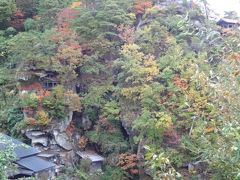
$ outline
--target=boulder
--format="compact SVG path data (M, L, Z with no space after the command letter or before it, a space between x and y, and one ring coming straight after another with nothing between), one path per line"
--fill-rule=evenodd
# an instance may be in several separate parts
M132 126L133 128L133 123L139 116L139 110L136 104L129 104L126 106L122 106L122 111L120 113L120 119L122 126L126 132L128 136L135 136L137 134L136 130L133 129Z
M56 130L53 131L54 138L57 144L64 149L69 151L72 150L73 147L72 146L68 137L66 133L60 133Z
M61 152L59 153L61 162L60 163L65 165L66 166L72 166L75 162L77 159L73 150L66 152Z
M31 142L33 146L40 145L44 146L42 147L47 147L49 143L49 137L48 137L46 132L39 130L27 129L29 130L26 130L25 134L27 138L31 139Z
M60 132L65 132L70 123L71 123L73 115L73 112L69 112L68 116L61 122L59 128ZM57 123L54 123L55 126L56 124L59 125Z
M144 166L145 162L144 158L145 152L145 147L144 149L145 141L143 140L141 140L138 145L137 153L138 163L137 165L139 170L139 178L142 179L144 178L142 177L144 177L146 173L145 172Z
M42 136L46 134L45 132L38 130L27 130L25 134L27 137L27 138L32 139L32 138Z
M84 115L83 114L82 121L82 125L84 130L87 130L91 128L92 124L92 123L89 118L88 116Z

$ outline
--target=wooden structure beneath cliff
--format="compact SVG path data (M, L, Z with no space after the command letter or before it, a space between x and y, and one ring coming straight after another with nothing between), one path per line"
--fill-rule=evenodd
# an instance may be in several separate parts
M40 152L39 150L21 142L8 136L1 133L0 134L0 150L4 151L8 146L14 147L13 148L13 150L16 157L15 163L17 166L16 170L14 169L9 169L8 172L9 179L15 179L27 177L35 177L36 180L41 180L47 178L45 177L52 179L55 175L55 164L51 162L45 160L37 156Z
M42 84L44 89L50 90L59 84L59 82L57 78L57 75L59 75L55 72L51 71L47 71L45 76L41 78L40 79L40 80Z
M18 72L16 76L16 78L21 84L22 89L25 90L38 90L39 88L47 90L50 90L59 84L58 73L54 71L37 69L39 70L33 70L26 72ZM35 89L34 88L30 89L28 88L32 86L30 85L35 85ZM37 88L36 86L37 83Z
M240 22L237 20L230 19L224 18L220 19L217 23L217 25L221 26L223 28L238 28L240 26Z
M89 172L92 173L100 171L102 171L102 166L103 162L105 159L101 156L95 152L93 151L78 151L77 153L79 156L81 160L86 159L90 160L90 163Z

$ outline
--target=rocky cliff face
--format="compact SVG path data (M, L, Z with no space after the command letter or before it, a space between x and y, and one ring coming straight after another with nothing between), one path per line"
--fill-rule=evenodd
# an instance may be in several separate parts
M67 132L67 128L68 128L73 119L72 118L73 114L71 111L67 117L66 117L64 121L60 122L52 121L49 125L42 127L44 126L35 126L31 128L28 128L23 131L24 135L31 141L31 145L38 148L41 152L39 156L45 158L54 162L60 167L63 165L67 166L71 166L75 163L76 163L77 156L75 152L77 151L78 147L77 148L75 142L78 138L78 136L74 137L70 137Z

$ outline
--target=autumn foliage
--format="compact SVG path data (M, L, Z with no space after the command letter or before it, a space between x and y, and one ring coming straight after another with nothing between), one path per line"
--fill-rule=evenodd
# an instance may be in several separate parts
M81 136L79 139L78 144L81 149L85 149L86 146L88 141L88 138L84 136Z
M41 125L47 125L51 120L49 117L48 113L42 110L40 111L38 111L36 115L36 119L38 124Z
M41 84L37 82L35 82L28 84L19 86L18 89L21 91L33 91L33 90L37 91L41 91L43 88Z
M153 5L153 4L151 0L136 0L134 6L134 11L136 15L140 14L144 14L145 10L152 7Z
M166 146L173 147L179 144L180 142L180 137L177 133L177 131L173 128L169 128L165 130L164 133L163 138L163 142Z
M81 6L81 2L77 1L78 2L73 2L71 6L71 8L76 8Z
M81 109L81 103L80 98L77 94L72 91L68 91L64 94L65 104L68 105L69 110L72 111L79 111L80 113Z
M239 28L218 27L218 23L208 20L209 9L206 0L196 3L190 0L45 0L0 0L0 131L17 137L16 131L20 131L29 126L33 129L47 131L50 137L53 129L59 129L68 135L75 151L92 149L105 157L103 173L97 173L98 179L142 179L143 172L155 180L166 179L181 179L178 173L183 168L187 170L188 179L236 179L240 177L240 120L240 98L240 33ZM81 169L71 171L73 178L65 174L68 179L94 179L91 173L85 172ZM208 169L199 173L189 166L198 166L202 160Z
M240 61L240 53L231 53L233 54L229 55L228 59L233 61L238 62Z
M42 103L43 98L49 96L51 96L51 91L43 89L39 89L41 90L37 91L37 98L39 103Z
M131 26L121 24L117 29L119 33L119 35L118 35L120 39L126 43L130 43L128 44L134 43L134 27L129 27Z
M16 10L11 19L11 23L10 21L11 26L15 28L17 30L23 30L24 26L25 16L24 12L20 10Z
M135 175L138 174L139 171L137 165L138 161L137 156L136 154L126 153L122 154L120 154L119 157L118 166L119 166L125 171L131 174L131 175Z
M76 128L74 121L71 121L67 128L66 127L66 132L69 137L71 137L72 136L74 131Z
M96 125L96 129L99 131L103 130L108 132L110 133L114 133L116 130L109 121L104 115L101 115L99 118L98 124Z
M59 12L58 15L57 23L58 29L61 33L62 32L70 31L70 25L72 24L70 24L72 20L73 20L77 17L78 13L78 11L74 9L70 8L65 8Z
M26 124L34 126L37 125L37 120L34 118L27 118L26 120Z
M184 90L188 88L188 86L189 86L187 81L185 79L181 79L179 76L175 76L174 80L174 84L180 88Z

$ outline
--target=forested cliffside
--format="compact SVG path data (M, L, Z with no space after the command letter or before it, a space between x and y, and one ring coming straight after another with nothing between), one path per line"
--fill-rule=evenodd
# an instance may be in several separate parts
M72 160L78 150L92 150L106 158L102 167L103 172L88 173L87 162L75 163L66 158L59 164L64 164L57 179L99 179L103 180L146 179L238 179L240 171L240 133L239 129L240 87L240 46L239 30L235 28L223 29L208 17L211 12L206 1L167 0L83 0L78 2L71 0L0 0L0 131L29 143L30 131L44 132L48 139L34 142L30 142L41 149L56 147L64 149L64 153L71 152ZM4 152L0 151L0 171L4 179L8 159Z

